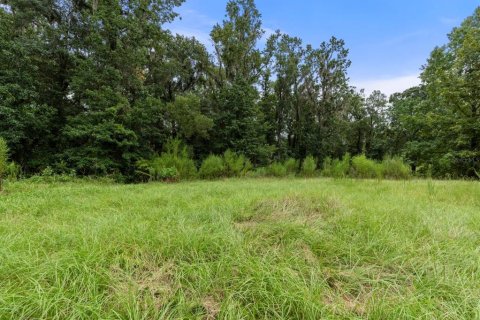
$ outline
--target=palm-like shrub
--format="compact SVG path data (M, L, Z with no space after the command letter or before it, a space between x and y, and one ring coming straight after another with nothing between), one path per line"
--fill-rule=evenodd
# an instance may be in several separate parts
M338 178L343 178L347 177L350 173L350 167L351 157L349 153L346 153L341 160L337 159L333 159L329 157L326 157L323 162L322 171L322 175L324 176Z
M382 170L381 165L377 163L373 160L369 159L363 154L362 155L356 156L352 158L352 172L355 177L360 178L382 178Z
M175 139L168 142L165 147L165 151L159 156L146 160L141 160L137 162L137 172L141 179L144 180L157 181L185 179L191 179L195 177L197 173L195 163L189 156L188 148L179 140Z
M22 169L21 166L16 163L12 161L13 162L8 163L6 167L6 171L4 175L5 175L6 179L14 181L15 180L19 179L22 173Z
M268 176L277 177L285 177L287 174L287 170L284 164L283 164L279 162L273 162L273 163L269 165L266 169L267 173Z
M381 164L382 176L389 179L409 179L411 176L411 170L410 166L403 161L403 159L396 157L390 158L392 157L388 157L383 160Z
M302 169L301 171L302 175L306 177L310 177L314 176L317 165L315 158L313 156L309 155L304 160L302 165Z
M234 152L230 150L226 150L223 156L223 158L225 169L225 175L229 177L236 177L245 175L252 167L251 163L243 154L239 155Z
M201 166L199 172L200 177L206 179L214 179L222 177L226 175L226 171L223 159L219 156L214 155L210 155L203 161Z
M297 172L299 168L299 161L293 158L288 158L284 163L284 165L288 175L295 175Z

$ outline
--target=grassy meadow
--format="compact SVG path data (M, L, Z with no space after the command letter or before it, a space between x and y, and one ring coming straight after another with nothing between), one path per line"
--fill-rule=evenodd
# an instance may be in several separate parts
M22 182L10 183L0 198L0 319L480 319L480 182L415 180L403 181L308 179L233 179L220 181L200 181L171 184L156 183L135 185L124 185L93 182L45 183Z

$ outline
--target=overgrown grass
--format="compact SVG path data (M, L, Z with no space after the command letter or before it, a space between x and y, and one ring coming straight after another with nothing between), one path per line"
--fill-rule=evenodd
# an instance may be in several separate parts
M17 182L8 184L0 199L0 319L368 319L478 319L480 315L480 184L476 182L416 180L405 181L306 179L236 179L220 181L198 181L175 184L120 185L90 182L50 183Z

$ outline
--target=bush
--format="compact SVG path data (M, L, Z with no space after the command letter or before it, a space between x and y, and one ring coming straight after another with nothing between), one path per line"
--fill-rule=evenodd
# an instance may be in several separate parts
M384 178L395 179L409 179L411 176L411 171L410 166L403 161L403 159L396 157L392 158L388 157L382 161L381 165L382 175Z
M168 168L162 168L158 173L158 178L163 181L176 181L178 177L178 172L176 168L175 167L172 167Z
M315 172L317 165L316 161L313 156L309 155L304 159L301 172L303 176L308 177L312 177L315 173Z
M190 179L195 177L197 173L197 169L193 160L190 156L187 146L183 144L181 140L177 139L172 139L166 143L165 152L161 154L164 159L164 167L169 168L176 167L178 174L179 179Z
M11 162L7 164L5 174L6 179L13 181L14 181L20 178L22 171L21 166L15 163L15 162Z
M225 171L226 176L232 177L239 176L244 176L252 167L251 162L243 155L238 155L234 152L230 150L226 150L223 156Z
M268 175L267 172L267 168L265 167L259 167L257 168L249 174L249 176L257 178L262 177L266 177Z
M253 164L251 162L247 157L245 161L244 167L241 174L243 175L241 176L247 176L251 171L252 173L253 168Z
M362 155L356 156L352 158L352 173L354 177L361 178L381 178L382 174L382 170L381 165L377 163L373 160L369 159L363 154Z
M337 159L332 160L330 157L326 157L323 162L321 174L324 176L338 178L344 178L348 176L350 172L350 167L351 157L349 153L346 153L341 160Z
M57 174L51 166L47 166L38 174L32 176L27 179L31 182L38 183L66 182L73 182L79 180L76 175L76 171L72 169L65 173ZM97 179L97 177L94 178Z
M55 174L54 170L49 166L48 166L41 171L41 176L45 178L49 178L54 176Z
M161 155L148 160L141 160L137 162L137 174L140 180L159 181L169 180L188 179L195 178L197 171L194 161L189 156L188 150L186 146L184 146L180 140L175 139L168 142L165 147L165 151ZM173 169L175 169L175 173L174 175Z
M293 158L289 158L284 162L284 166L288 175L294 175L297 173L299 166L299 161Z
M137 172L142 175L147 179L145 180L154 181L166 181L166 180L170 181L177 180L179 176L178 171L175 167L166 167L164 163L163 159L157 158L150 160L141 160L137 162Z
M333 162L331 157L326 157L323 161L322 166L321 175L327 177L332 177L333 175Z
M212 179L219 178L223 176L225 176L226 172L224 162L222 158L218 156L214 155L210 155L203 161L199 171L200 177L207 179Z
M333 176L337 178L344 178L348 176L350 172L351 166L351 156L348 152L341 158L343 159L334 161L333 172Z
M285 177L287 174L287 170L285 166L281 163L277 162L275 162L271 164L266 168L267 174L268 176L277 177Z

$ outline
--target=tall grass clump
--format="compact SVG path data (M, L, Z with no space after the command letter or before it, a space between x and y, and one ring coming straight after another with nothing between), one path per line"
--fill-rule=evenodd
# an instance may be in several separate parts
M252 169L252 165L249 159L242 154L238 154L228 149L223 155L224 166L225 171L225 175L229 177L236 177L243 176Z
M7 143L6 142L1 136L0 138L0 191L4 190L3 189L3 180L7 171L8 161L8 152L9 152Z
M314 157L310 155L309 154L304 160L302 164L301 174L306 177L310 177L314 176L316 170L317 164L317 163Z
M352 175L357 178L363 178L367 179L376 178L382 178L382 166L373 160L369 159L363 154L352 158Z
M280 162L273 162L273 163L269 165L266 169L266 174L267 176L276 177L283 177L287 176L287 169L284 164L283 164Z
M284 166L287 172L287 175L294 175L297 173L299 166L299 161L293 158L289 158L284 162Z
M197 174L197 170L194 161L190 157L187 147L178 139L167 141L164 152L159 156L146 160L141 160L137 162L137 172L141 177L142 181L146 179L152 181L175 180L179 179L186 180L194 178Z
M404 162L402 158L396 157L387 157L382 161L381 165L382 177L390 179L409 179L411 176L411 169L409 165Z
M8 163L6 167L5 176L6 179L12 181L14 181L19 179L22 173L22 169L21 166L13 161L9 163Z
M199 172L199 177L206 179L214 179L223 177L226 173L226 169L222 157L215 155L209 155L202 163Z
M345 178L350 174L351 158L350 154L346 153L341 159L333 159L329 157L326 157L323 162L321 174L324 176L338 178Z

